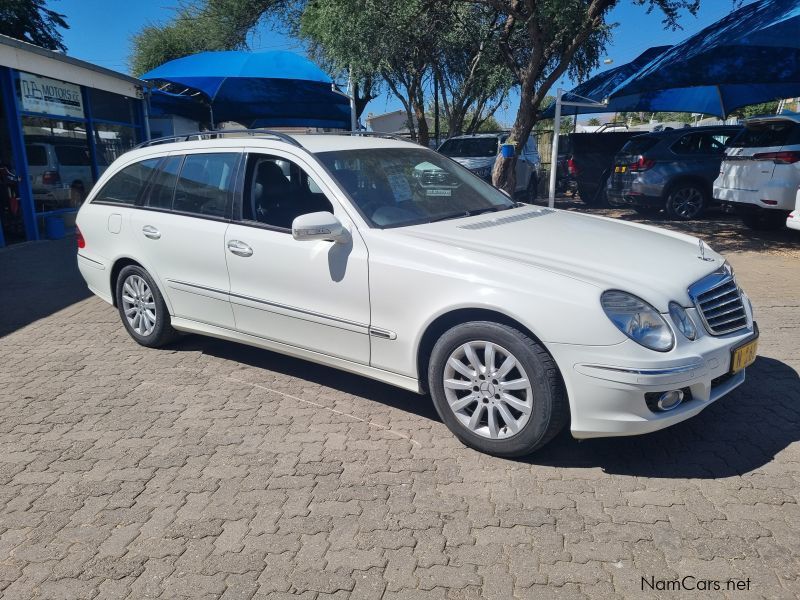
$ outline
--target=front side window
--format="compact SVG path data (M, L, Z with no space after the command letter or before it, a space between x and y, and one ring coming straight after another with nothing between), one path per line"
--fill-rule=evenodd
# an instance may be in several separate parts
M292 222L297 216L314 212L333 212L332 205L320 188L308 174L296 164L283 158L259 154L253 154L248 157L242 212L242 218L247 221L257 222L287 231L291 229Z
M343 189L347 192L362 214L374 226L384 228L417 224L512 208L516 205L506 195L476 177L463 167L433 151L422 148L382 148L323 152L316 155L327 167Z
M240 153L210 153L208 154L191 154L186 156L178 179L173 202L173 210L198 216L225 217L234 184L235 170Z
M135 205L161 159L155 158L141 161L128 166L113 176L102 188L93 201L129 205Z

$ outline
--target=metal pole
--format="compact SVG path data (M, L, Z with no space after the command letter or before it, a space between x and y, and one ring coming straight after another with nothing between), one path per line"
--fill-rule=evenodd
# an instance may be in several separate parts
M439 108L439 99L438 78L436 73L434 71L434 127L435 143L437 149L440 141L440 131Z
M149 141L151 138L151 133L149 119L150 121L150 114L149 105L152 91L150 87L147 87L144 92L143 98L142 109L143 123L144 141Z
M349 95L351 115L351 131L357 131L358 127L357 123L357 119L355 97L355 92L354 81L353 77L352 66L349 68L348 83Z
M551 167L549 185L549 196L548 207L554 208L556 186L558 153L561 115L563 89L558 87L555 108L552 149L551 160Z

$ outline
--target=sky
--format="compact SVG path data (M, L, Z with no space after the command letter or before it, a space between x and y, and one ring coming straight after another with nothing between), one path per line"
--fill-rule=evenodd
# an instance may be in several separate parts
M131 49L131 37L145 25L164 23L174 15L179 0L48 0L48 7L65 15L70 29L63 32L68 55L125 73L129 72L127 60ZM732 0L701 0L701 7L696 16L685 13L681 20L682 30L672 31L664 28L661 15L657 10L648 15L645 8L635 5L629 0L622 0L610 14L606 22L618 24L613 33L613 38L605 57L613 62L609 65L601 64L597 72L629 62L646 49L652 46L674 44L720 19L732 10ZM252 50L289 50L303 52L302 46L296 41L266 27L252 34L251 46ZM367 105L366 113L379 114L401 108L400 101L386 94ZM510 126L516 113L518 95L512 94L496 115L502 125ZM558 84L567 90L577 83L564 79Z

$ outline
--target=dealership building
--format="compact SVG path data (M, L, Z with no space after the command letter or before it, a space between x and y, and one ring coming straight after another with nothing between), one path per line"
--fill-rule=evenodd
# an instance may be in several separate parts
M0 35L0 226L0 247L14 242L60 236L73 225L78 207L105 169L120 155L148 137L147 110L144 98L148 84L135 78L23 42Z

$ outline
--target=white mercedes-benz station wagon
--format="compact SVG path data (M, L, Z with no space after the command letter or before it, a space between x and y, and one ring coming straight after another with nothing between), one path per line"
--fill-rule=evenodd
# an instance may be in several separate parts
M91 291L118 309L124 326L137 343L155 348L171 342L178 332L191 332L249 344L335 367L431 396L442 421L467 445L500 456L524 456L550 441L568 421L574 438L641 434L658 430L692 417L745 381L745 368L755 360L758 333L750 303L724 259L696 238L642 225L516 203L450 159L410 142L363 135L289 135L273 132L194 134L189 141L157 140L123 155L104 173L78 214L78 265Z

